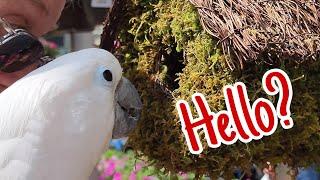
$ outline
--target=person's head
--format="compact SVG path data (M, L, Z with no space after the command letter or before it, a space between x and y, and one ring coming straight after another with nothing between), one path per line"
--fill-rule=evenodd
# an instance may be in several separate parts
M56 23L64 7L66 0L0 0L0 17L5 18L10 23L18 26L25 29L35 36L40 36L55 28Z

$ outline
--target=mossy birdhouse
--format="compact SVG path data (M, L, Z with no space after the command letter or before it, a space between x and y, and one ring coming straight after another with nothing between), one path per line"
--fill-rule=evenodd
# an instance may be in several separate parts
M199 175L205 174L214 177L221 176L229 177L236 166L247 170L252 164L264 164L268 161L275 163L283 162L288 163L293 167L306 166L320 161L320 62L318 57L320 48L319 36L320 32L320 23L319 16L320 4L315 1L259 1L255 0L239 1L220 0L208 1L164 0L116 0L113 8L110 12L103 35L101 47L113 52L121 61L126 77L133 81L141 94L144 104L144 109L140 120L135 130L129 138L129 144L139 155L148 157L149 161L161 169L176 173L181 172L193 172ZM244 82L248 88L249 96L252 102L259 97L266 97L276 104L277 98L266 96L261 87L261 80L264 73L271 68L279 68L285 71L291 79L294 93L291 108L292 115L295 125L291 130L283 130L280 126L273 135L246 144L241 142L229 146L223 145L216 149L209 148L203 140L204 150L200 155L194 155L190 153L186 144L177 112L174 105L179 98L191 101L191 96L196 92L204 93L212 110L216 112L226 109L222 90L225 85L232 84L239 81ZM200 136L204 137L204 132L200 131Z

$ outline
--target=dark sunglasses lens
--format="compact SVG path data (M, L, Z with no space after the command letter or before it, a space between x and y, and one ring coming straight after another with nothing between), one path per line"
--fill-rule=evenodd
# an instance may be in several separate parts
M10 37L5 38L2 45L0 45L0 71L6 72L9 73L21 70L30 65L36 62L43 56L44 52L44 50L42 44L36 39L32 36L24 32L20 32Z

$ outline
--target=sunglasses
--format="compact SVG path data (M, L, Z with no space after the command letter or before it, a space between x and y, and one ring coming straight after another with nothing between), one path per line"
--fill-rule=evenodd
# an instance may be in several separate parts
M7 22L4 18L0 18L0 27L5 34L0 39L0 71L8 73L19 71L32 64L37 64L39 67L44 65L53 60L53 59L45 55L44 47L40 41L35 37L29 33L25 30L20 28L13 28L13 26Z

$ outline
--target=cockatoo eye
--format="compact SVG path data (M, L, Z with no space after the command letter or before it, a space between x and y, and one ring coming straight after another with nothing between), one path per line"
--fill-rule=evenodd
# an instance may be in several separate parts
M106 70L103 72L103 76L105 80L110 82L111 81L113 80L113 76L111 71L110 70Z

